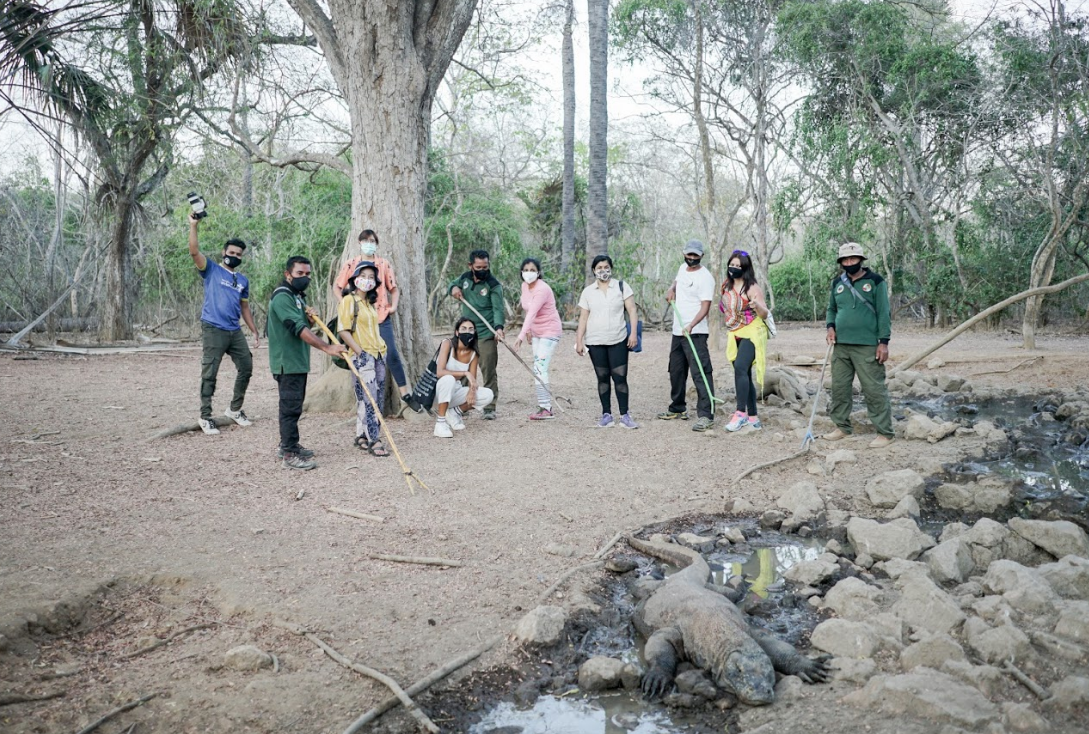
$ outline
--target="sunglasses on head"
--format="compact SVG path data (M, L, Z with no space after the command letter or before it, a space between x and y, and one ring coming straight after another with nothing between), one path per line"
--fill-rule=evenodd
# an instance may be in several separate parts
M741 255L739 256L749 257L749 253L743 250L734 250L731 255Z

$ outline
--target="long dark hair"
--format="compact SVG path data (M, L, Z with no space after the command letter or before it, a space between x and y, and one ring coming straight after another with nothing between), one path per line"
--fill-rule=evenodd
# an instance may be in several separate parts
M369 291L364 296L371 305L375 304L377 300L377 282L378 274L377 267L372 264L362 268L357 267L349 281L347 291L348 293L352 293L358 290L355 284L355 279L365 270L373 270L375 274L376 286Z
M729 268L729 264L736 256L739 260L742 271L741 278L743 285L741 293L746 294L750 287L757 284L754 270L750 256L747 252L740 250L734 250L727 260L727 268ZM722 287L722 292L733 288L734 280L729 274L727 269L727 275Z
M458 330L462 324L468 322L473 324L475 329L475 323L470 317L462 316L454 323L454 334L451 340L451 346L452 350L455 350L460 342L458 335ZM472 351L478 354L479 334L476 334L476 339L471 347Z

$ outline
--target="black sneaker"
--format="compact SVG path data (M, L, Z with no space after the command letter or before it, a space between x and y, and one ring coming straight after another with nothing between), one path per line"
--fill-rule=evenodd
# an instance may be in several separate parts
M315 454L312 450L306 448L300 445L296 445L290 452L298 455L305 459L313 458ZM283 448L278 448L278 458L284 458L285 453Z
M285 452L282 459L282 467L287 468L301 470L310 470L315 468L316 464L312 459L304 458L297 453Z
M401 397L402 402L411 410L417 413L422 413L424 412L423 408L415 398L413 394L410 393Z

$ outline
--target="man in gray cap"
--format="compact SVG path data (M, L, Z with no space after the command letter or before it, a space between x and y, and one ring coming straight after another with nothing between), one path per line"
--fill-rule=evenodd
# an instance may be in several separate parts
M862 265L866 257L859 243L849 242L840 246L837 260L843 271L832 282L826 318L828 344L834 344L832 360L832 397L830 415L837 428L822 437L827 440L837 441L851 435L852 384L856 373L866 402L868 416L879 435L868 445L872 448L883 448L894 440L891 416L891 406L885 383L885 363L888 359L891 324L887 287L883 278Z
M689 373L696 388L698 419L691 429L701 433L714 427L713 392L714 388L712 368L707 345L709 332L708 315L716 287L714 276L701 263L704 252L703 242L691 239L682 250L685 262L679 269L676 277L666 296L667 300L675 303L671 347L668 370L671 384L671 402L667 411L657 415L660 420L689 419L686 407L686 383Z

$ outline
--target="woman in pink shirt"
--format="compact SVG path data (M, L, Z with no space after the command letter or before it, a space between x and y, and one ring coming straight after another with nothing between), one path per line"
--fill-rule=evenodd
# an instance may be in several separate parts
M554 294L549 285L540 279L541 265L536 258L526 258L521 265L522 284L521 293L521 306L525 315L524 324L515 342L515 349L519 349L523 341L530 336L533 352L533 372L541 382L534 381L539 411L529 416L530 420L547 420L553 418L550 391L544 387L549 384L548 367L562 334L562 325L558 313Z

